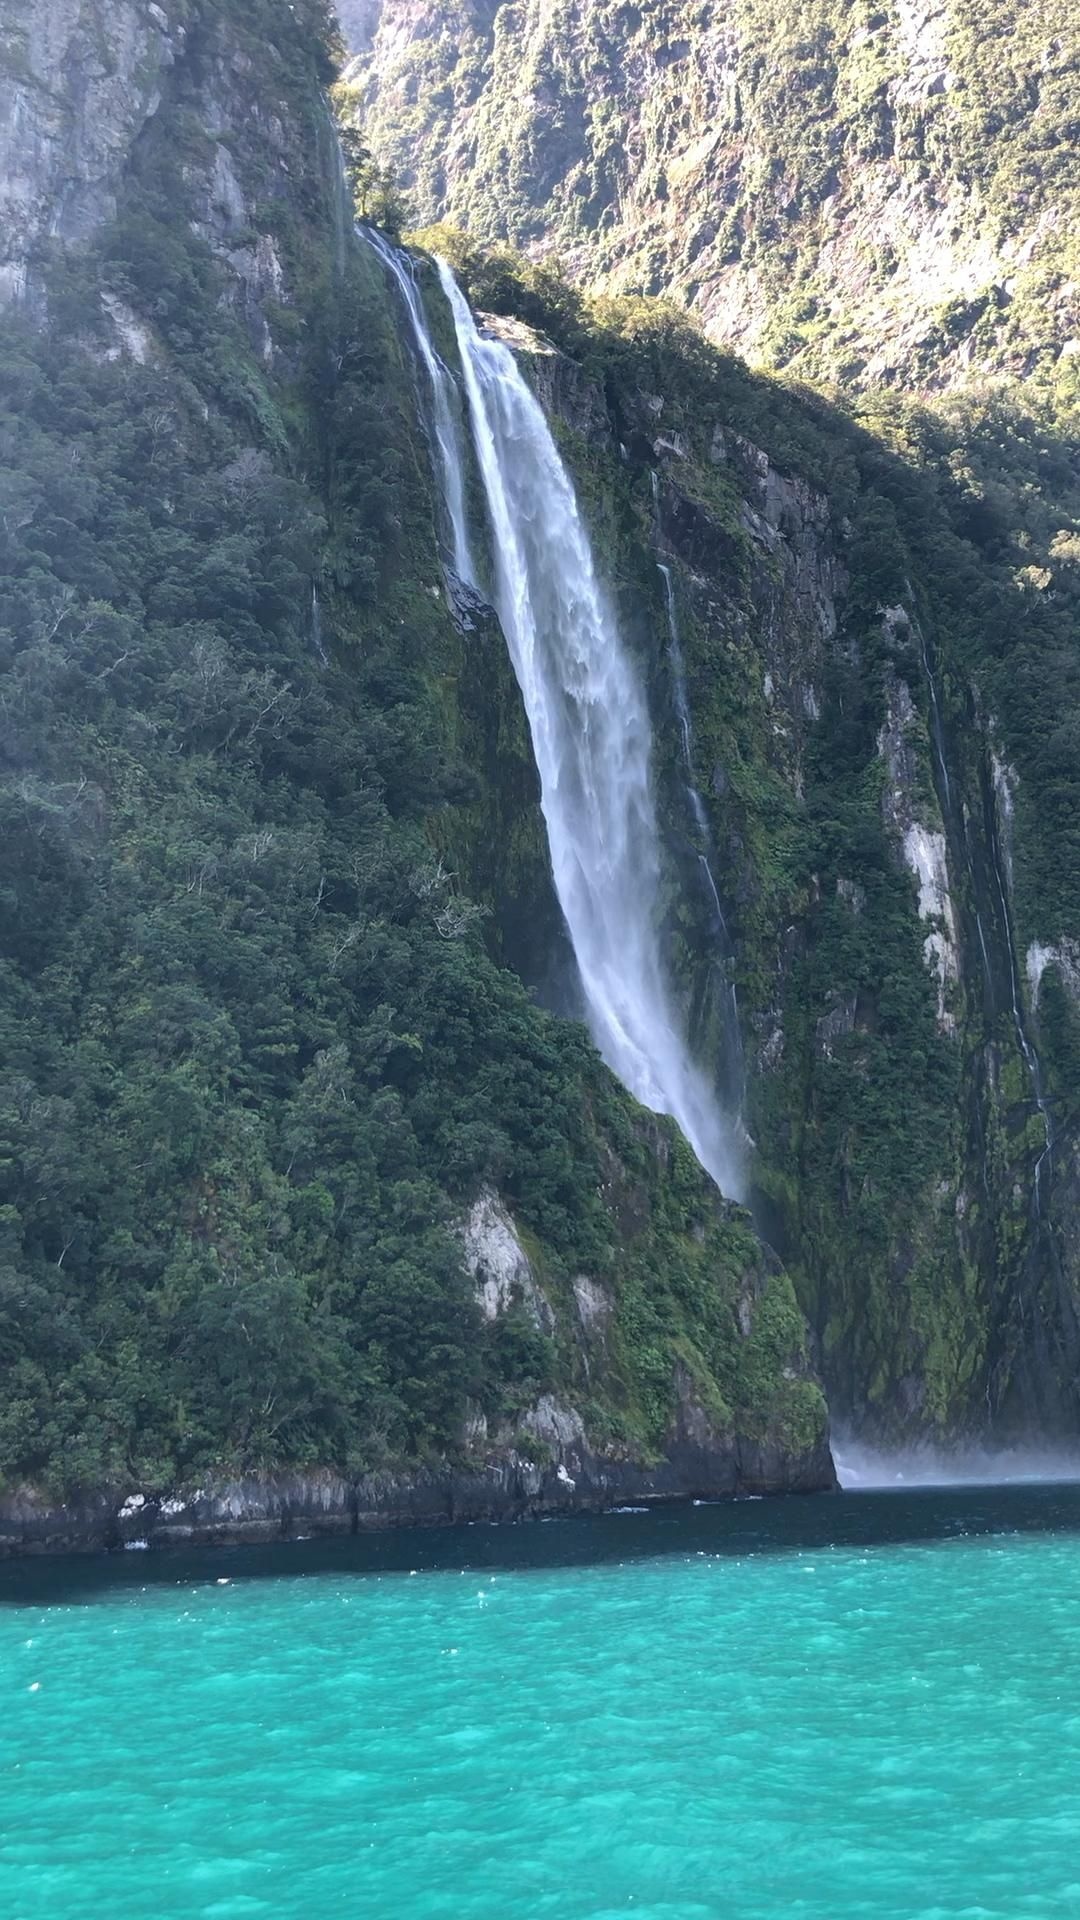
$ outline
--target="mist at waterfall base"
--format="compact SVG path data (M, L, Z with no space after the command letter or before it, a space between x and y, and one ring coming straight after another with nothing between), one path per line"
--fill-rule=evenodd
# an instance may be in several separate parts
M434 1920L780 1920L1007 1920L1080 1914L1078 1740L1073 1674L1080 1668L1080 1489L970 1489L705 1505L506 1528L480 1527L204 1553L138 1554L0 1567L0 1660L5 1678L0 1907L13 1915L120 1920L305 1920L335 1913Z
M845 1492L876 1492L893 1489L1029 1486L1080 1483L1080 1448L1017 1445L1012 1447L969 1446L951 1449L923 1445L898 1449L876 1449L861 1443L858 1436L833 1428L832 1449L840 1485Z

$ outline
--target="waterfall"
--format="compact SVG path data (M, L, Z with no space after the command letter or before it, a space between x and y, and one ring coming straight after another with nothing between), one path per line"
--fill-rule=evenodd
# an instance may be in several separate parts
M1050 1106L1045 1094L1040 1058L1028 1035L1007 888L1002 869L997 823L991 816L988 835L992 869L998 894L1007 956L1011 1011L1018 1047L1031 1081L1035 1104L1043 1127L1044 1145L1036 1161L1033 1176L1033 1201L1036 1218L1042 1220L1042 1183L1044 1164L1052 1158L1055 1142Z
M1027 1030L1007 885L1002 869L998 832L991 798L986 810L988 852L1001 916L1001 926L1006 955L1010 1010L1018 1048L1031 1082L1035 1105L1042 1123L1044 1144L1034 1167L1032 1200L1035 1217L1042 1221L1042 1186L1044 1165L1052 1159L1055 1141L1051 1112L1043 1084L1041 1062ZM952 794L945 747L945 737L935 673L925 635L919 630L921 660L929 694L932 744L944 801L946 824L952 811ZM974 904L974 914L988 994L992 1003L994 995L992 969L977 899ZM962 821L964 836L970 849L970 834L966 818Z
M313 579L311 598L311 630L312 644L321 664L325 669L329 664L323 640L321 607L316 583Z
M396 284L406 310L416 349L430 383L432 400L431 423L441 489L449 523L451 563L457 580L473 590L478 584L469 538L465 498L465 472L458 421L457 384L433 346L411 259L372 228L363 225L357 229L378 256Z
M917 629L922 667L928 690L930 711L930 741L939 781L939 791L944 825L947 833L955 814L937 683L925 635L919 625ZM971 903L983 968L987 1005L992 1009L995 996L993 976L988 947L976 890ZM962 830L970 864L972 857L971 833L966 813L961 809Z
M668 632L668 659L671 670L672 690L679 730L684 771L684 792L698 838L696 855L713 909L713 930L722 940L725 962L730 958L730 943L726 921L713 871L715 851L711 828L702 798L694 780L692 728L672 568L659 560L656 566L664 582ZM736 1083L741 1087L743 1062L735 982L726 978L725 1036L729 1067Z
M704 825L703 805L692 780L691 724L685 678L685 672L678 626L672 569L665 563L658 561L657 566L665 584L665 597L669 633L668 656L672 668L673 690L680 733L683 759L688 778L686 790L695 819L699 825Z
M335 272L339 287L344 277L349 241L354 225L350 190L338 130L330 103L324 96L316 120L316 139L320 162L324 161L330 187L334 244Z
M700 1161L725 1193L737 1197L742 1185L738 1132L721 1113L712 1087L691 1058L664 974L659 942L661 850L650 782L651 733L644 696L600 585L573 488L542 412L507 347L481 335L447 264L438 262L440 278L453 315L493 542L496 604L524 701L539 775L555 886L573 946L595 1042L611 1068L645 1106L674 1116Z
M727 940L727 928L711 865L712 835L703 801L693 779L692 731L672 572L667 563L657 562L657 567L664 581L669 638L667 651L672 677L672 690L679 729L685 778L684 791L690 812L702 844L698 854L714 909L717 928Z

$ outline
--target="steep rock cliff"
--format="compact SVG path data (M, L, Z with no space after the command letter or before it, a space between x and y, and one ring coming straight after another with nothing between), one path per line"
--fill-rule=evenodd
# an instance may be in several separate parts
M664 0L523 0L375 0L345 17L357 53L351 70L367 135L412 193L420 222L450 217L481 239L556 252L581 283L615 292L664 294L693 306L711 334L758 359L850 383L906 381L939 388L990 367L1069 378L1080 335L1076 287L1076 37L1067 3L890 0L885 7Z
M0 613L4 1075L0 1091L0 1337L10 1388L0 1419L6 1545L85 1544L540 1511L616 1497L831 1484L819 1368L841 1418L882 1440L1073 1432L1078 1398L1080 845L1077 841L1076 492L1060 435L995 398L963 423L867 402L858 416L748 373L644 300L583 305L557 277L436 235L520 355L557 430L648 693L666 854L666 949L698 1053L742 1104L756 1148L753 1218L720 1204L672 1127L636 1109L565 1014L572 1005L522 706L491 609L447 590L419 384L390 284L352 227L322 88L332 73L318 5L110 10L101 75L84 54L97 15L61 2L22 24L3 172L12 206L2 346ZM39 85L51 44L75 50L51 106ZM431 275L424 296L448 358L451 334ZM82 143L74 210L65 228L65 168ZM117 94L86 117L85 75Z
M4 127L3 174L0 190L0 302L33 296L34 268L50 240L69 245L87 241L116 211L118 189L132 143L161 101L162 78L183 48L186 27L159 7L123 0L116 7L97 0L70 0L43 7L30 0L12 0L0 30L0 123Z
M1043 1014L1039 946L1024 977L1032 924L1074 925L1077 877L1064 845L1056 890L1032 884L1057 831L1043 801L1041 745L1002 710L1023 767L1006 766L986 698L1007 689L1009 650L1025 629L1044 689L1052 672L1035 636L1043 613L998 526L991 541L929 438L918 461L887 413L867 413L873 432L820 401L753 378L663 311L640 302L579 304L555 278L437 230L428 239L455 252L477 300L548 329L552 339L526 356L537 389L555 418L649 686L670 865L670 950L698 1043L729 1088L738 1075L756 1151L756 1224L787 1262L812 1325L836 1417L882 1439L1073 1431L1077 1402L1073 1105L1063 1089L1077 1021L1068 944L1056 943L1050 991L1058 1029ZM1072 600L1055 608L1064 635Z
M581 1029L540 1009L507 967L555 918L520 703L491 614L451 603L440 561L421 398L385 275L353 232L323 87L332 75L320 5L235 7L206 0L106 10L49 0L4 47L10 113L0 154L8 274L0 351L4 508L0 521L0 777L4 1040L0 1111L0 1330L7 1388L0 1426L7 1545L102 1544L141 1531L356 1517L518 1512L634 1486L645 1494L832 1484L824 1410L788 1277L704 1179L672 1127L640 1112L602 1067ZM528 1287L490 1264L515 1241Z

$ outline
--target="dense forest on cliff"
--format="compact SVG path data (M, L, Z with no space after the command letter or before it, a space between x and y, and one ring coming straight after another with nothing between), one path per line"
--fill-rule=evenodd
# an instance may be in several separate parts
M787 1280L767 1277L747 1225L723 1214L674 1129L642 1116L602 1067L579 1026L544 1013L498 959L490 906L468 895L462 867L513 809L484 789L464 646L443 592L413 376L375 259L353 240L322 90L334 71L323 9L187 7L181 51L125 166L116 213L86 249L41 248L32 261L39 306L2 319L3 479L0 562L3 1045L0 1102L0 1342L7 1384L0 1419L0 1474L61 1489L132 1484L158 1490L218 1470L309 1463L351 1468L460 1453L466 1411L513 1436L518 1416L582 1362L520 1307L485 1324L462 1261L461 1218L481 1190L496 1189L522 1226L553 1301L580 1270L619 1287L604 1376L587 1389L592 1434L656 1450L671 1418L674 1342L721 1424L820 1426L818 1390L780 1377L803 1340ZM752 1338L735 1321L748 1289L762 1301ZM509 681L488 635L485 693Z
M1080 484L1071 434L1062 229L1044 221L1021 299L897 346L883 388L833 317L789 346L779 282L761 279L768 326L754 338L785 375L751 372L680 307L716 317L668 250L646 277L587 198L536 195L572 63L564 47L542 88L513 93L522 142L476 160L499 191L499 220L459 157L458 109L495 113L481 15L384 7L360 125L356 73L337 97L362 210L390 225L448 206L459 219L415 236L451 258L475 307L507 319L552 421L650 698L658 804L667 845L665 944L698 1055L740 1088L754 1149L752 1214L721 1204L673 1125L640 1110L602 1065L574 1011L522 706L492 609L456 599L442 567L423 396L390 283L353 224L326 97L344 53L326 7L192 0L170 11L159 95L125 152L111 206L77 241L27 240L29 294L0 315L0 1355L0 1474L7 1486L169 1490L221 1472L453 1462L507 1451L553 1464L538 1407L570 1405L593 1445L655 1462L688 1422L797 1458L824 1434L818 1368L840 1415L885 1438L1067 1428L1076 1407L1080 1084ZM739 94L780 179L809 180L831 138L855 193L872 93L826 138L856 50L846 41L804 132L814 61L790 49L797 110L783 130L763 72ZM1060 53L1025 136L979 174L1009 233L1067 198ZM702 889L700 830L687 822L660 559L673 589L725 936ZM463 1255L473 1216L502 1223L530 1277L492 1316ZM807 239L748 229L749 162L732 203L738 271L799 280ZM977 153L950 88L920 109L924 153L967 182ZM387 45L402 64L477 57L474 91L413 88L411 118L395 121ZM414 267L441 350L455 362L447 315L420 253ZM619 45L644 46L664 10L623 10ZM4 46L16 87L33 86L31 27ZM71 0L76 34L112 32L85 0ZM847 396L794 381L792 371L850 379ZM840 24L820 8L812 43L839 47ZM719 1009L737 993L737 1061ZM1034 58L1032 38L1014 49L1018 89ZM893 44L871 21L860 61ZM601 1331L583 1329L581 1300L601 1301ZM929 368L949 393L914 391Z
M922 1419L961 1423L974 1385L1007 1403L1017 1392L1016 1300L1058 1321L1053 1281L1033 1279L1029 1181L1044 1138L1012 1017L1010 968L1040 941L1052 958L1039 977L1039 1028L1063 1167L1074 1135L1080 1040L1068 956L1080 919L1075 766L1066 743L1078 714L1075 649L1080 580L1059 527L1062 500L1078 506L1075 463L1058 425L997 394L947 412L873 395L847 407L750 373L663 302L582 297L555 273L442 228L417 237L454 257L478 306L523 317L557 343L607 394L637 480L599 472L597 458L569 436L629 609L648 591L640 560L648 462L660 466L669 495L690 609L696 568L719 566L728 619L710 602L704 627L690 635L694 724L723 781L713 800L744 1023L767 1032L780 983L784 1064L760 1061L747 1089L762 1218L790 1265L831 1361L838 1402L895 1421L900 1377L921 1375ZM731 634L756 561L747 523L748 476L760 448L828 505L845 569L837 647L822 664L810 639L785 669L795 681L823 674L822 705L799 768L793 767L787 711L779 724L753 679L778 657L762 634L775 618L751 592L746 668L733 674ZM882 779L883 731L901 682L917 692L914 814L965 843L951 848L962 943L989 942L991 978L961 973L935 1026L932 985ZM977 715L998 714L993 737L1017 787L1007 826L1013 883L1006 922L988 890L986 834L996 835L996 805L985 814ZM924 656L930 635L946 756L957 795L941 790ZM1071 1314L1066 1307L1060 1346L1040 1389L1048 1400L1073 1377ZM965 1136L965 1107L990 1055L999 1085L981 1089L977 1137ZM851 1010L838 1044L822 1038L841 996ZM777 958L777 927L801 928L794 953ZM716 416L731 442L717 472ZM883 609L905 606L913 624L883 620ZM1057 546L1053 571L1032 566ZM774 738L755 733L754 708ZM982 1185L967 1215L968 1182ZM700 958L701 929L685 933ZM962 1224L949 1218L958 1187Z
M442 216L436 243L456 248L480 304L524 314L605 380L633 460L655 462L684 521L686 496L715 523L680 555L690 604L706 598L694 579L721 573L692 643L694 725L714 747L712 816L733 869L724 906L735 932L744 1023L767 1038L747 1091L769 1230L792 1265L838 1407L953 1425L967 1384L984 1377L991 1413L1026 1371L1023 1421L1067 1419L1078 1359L1074 1258L1077 946L1076 733L1080 494L1077 460L1076 38L1055 6L851 9L578 5L502 8L445 0L387 0L345 13L354 51L343 102L421 223ZM746 746L753 707L773 734L801 731L801 713L765 714L751 679L727 690L717 593L732 595L723 533L746 532L747 464L735 446L719 462L744 499L718 499L704 395L716 396L753 449L822 492L848 581L838 601L843 644L820 685L805 635L798 698L820 707L806 755L778 789L760 785L761 764L785 762L778 740ZM906 936L866 877L902 856L917 879L944 985L936 1035L920 1038L916 971L884 975ZM785 384L754 383L735 361L709 352L694 324L782 373ZM1057 1176L1055 1225L1043 1217L1031 1180L1048 1139ZM792 663L767 638L759 602L757 663L772 690ZM732 747L755 766L732 801ZM776 952L780 927L799 957Z
M357 53L350 72L372 142L412 195L417 219L453 218L483 241L508 241L535 254L556 250L579 281L593 289L670 296L696 310L711 333L761 360L818 380L942 388L992 368L1075 391L1078 296L1077 39L1068 0L947 0L945 5L729 0L561 0L559 5L500 6L487 0L376 0L343 10Z

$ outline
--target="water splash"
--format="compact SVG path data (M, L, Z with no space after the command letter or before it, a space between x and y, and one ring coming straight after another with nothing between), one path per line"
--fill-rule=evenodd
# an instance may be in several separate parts
M998 1486L1013 1483L1041 1484L1051 1482L1073 1483L1080 1481L1080 1452L1027 1446L1011 1448L972 1447L939 1449L929 1446L891 1450L863 1447L855 1438L833 1435L833 1454L841 1487L846 1491L874 1491L889 1488L977 1485Z
M506 345L482 336L448 266L439 261L439 276L453 315L493 539L496 603L526 708L539 775L555 885L573 945L594 1038L609 1066L644 1105L675 1117L705 1169L728 1196L739 1197L743 1184L738 1130L720 1110L713 1087L691 1058L660 962L660 849L650 778L651 735L645 698L600 585L573 488L541 409Z

